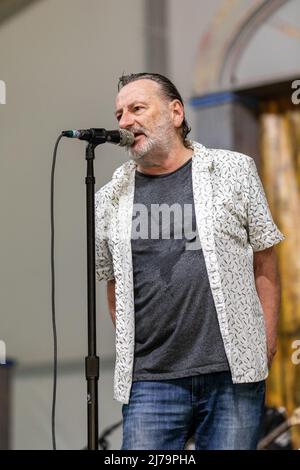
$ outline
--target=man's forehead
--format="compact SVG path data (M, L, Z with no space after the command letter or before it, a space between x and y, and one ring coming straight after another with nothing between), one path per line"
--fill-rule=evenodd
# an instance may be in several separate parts
M131 82L123 87L118 94L116 98L116 108L130 103L131 102L141 100L145 100L156 97L159 97L161 91L159 84L149 79L142 79Z

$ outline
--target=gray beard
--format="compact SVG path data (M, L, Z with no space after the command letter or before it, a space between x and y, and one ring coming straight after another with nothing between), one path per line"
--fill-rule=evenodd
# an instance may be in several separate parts
M153 153L154 153L157 146L157 142L150 138L147 138L147 140L140 150L138 151L133 150L131 147L128 147L128 152L131 159L137 163L142 165L145 166L155 165L155 162L151 161L153 160Z
M143 166L159 166L166 159L171 147L173 139L174 139L173 130L170 126L163 121L156 127L155 131L156 135L164 137L152 138L146 136L146 140L140 149L136 151L131 148L133 147L127 147L127 150L132 160L139 164Z

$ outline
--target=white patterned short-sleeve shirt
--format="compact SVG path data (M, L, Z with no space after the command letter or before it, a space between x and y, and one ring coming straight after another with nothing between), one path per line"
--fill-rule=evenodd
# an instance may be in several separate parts
M226 354L234 383L253 382L265 379L268 375L265 328L262 306L257 294L253 268L253 252L263 250L272 246L285 238L273 221L262 185L253 159L247 155L227 150L209 149L196 142L192 142L194 153L192 159L192 176L196 221L199 236ZM123 403L128 403L131 389L134 357L135 326L133 276L131 245L131 231L136 163L129 159L114 172L111 181L101 188L95 195L96 218L96 273L98 281L115 279L116 299L116 360L114 378L114 398Z

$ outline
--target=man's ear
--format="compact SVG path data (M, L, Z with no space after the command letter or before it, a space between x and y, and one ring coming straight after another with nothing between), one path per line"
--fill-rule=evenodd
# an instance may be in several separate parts
M172 119L175 127L177 128L181 127L184 117L184 109L182 103L177 99L175 99L169 103L169 107L171 112Z

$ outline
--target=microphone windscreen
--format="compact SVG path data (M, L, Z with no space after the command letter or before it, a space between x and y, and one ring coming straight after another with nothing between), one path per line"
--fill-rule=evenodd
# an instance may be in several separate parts
M119 145L122 146L131 146L134 142L135 138L133 133L125 129L121 129L119 130L120 134L120 141Z

